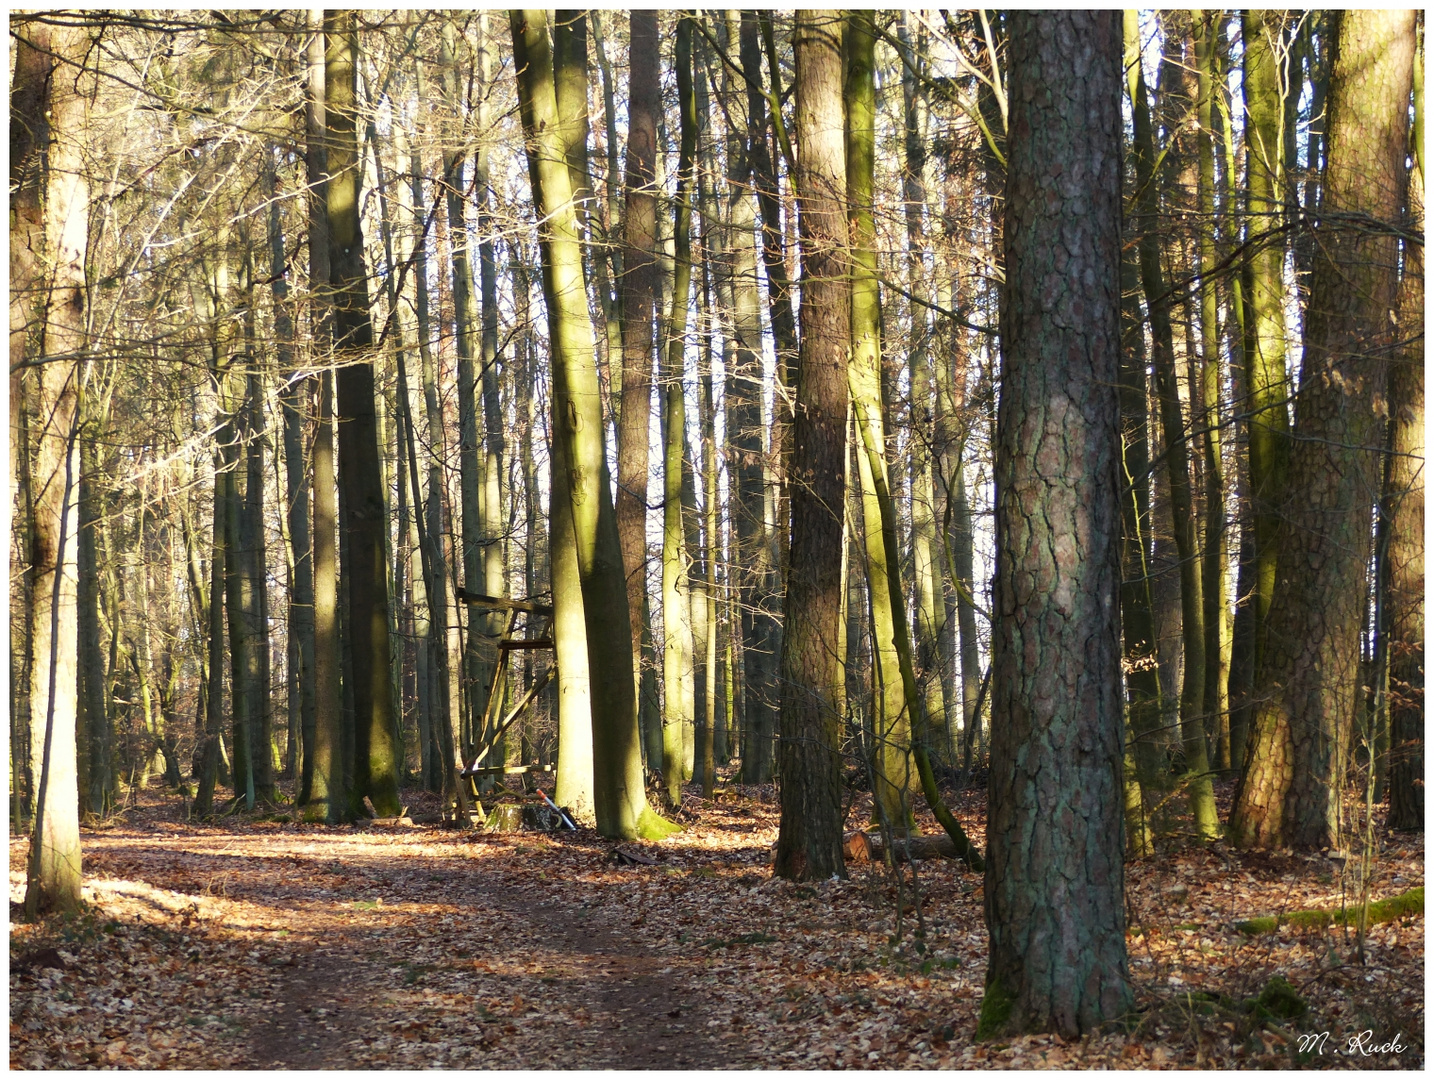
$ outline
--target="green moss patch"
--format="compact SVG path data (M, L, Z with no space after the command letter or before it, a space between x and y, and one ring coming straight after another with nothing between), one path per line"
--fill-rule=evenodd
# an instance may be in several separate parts
M976 1033L976 1040L986 1040L1004 1034L1014 1005L1014 999L1002 984L997 980L988 983L983 995Z

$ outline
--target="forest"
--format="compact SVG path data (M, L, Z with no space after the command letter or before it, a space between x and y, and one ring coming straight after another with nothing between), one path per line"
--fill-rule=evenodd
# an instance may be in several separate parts
M786 1068L1423 1067L1424 15L1421 11L406 10L53 10L10 13L10 1063L13 1068Z

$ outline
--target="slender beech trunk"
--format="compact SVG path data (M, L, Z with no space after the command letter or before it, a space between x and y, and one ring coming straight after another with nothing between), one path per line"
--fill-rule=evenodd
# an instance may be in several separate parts
M296 670L289 677L297 682L298 724L290 717L291 741L296 734L302 750L297 754L291 744L290 755L296 781L308 771L305 763L312 747L315 700L314 668L313 571L306 427L315 379L295 371L293 321L288 298L285 249L275 173L269 157L267 175L270 198L268 232L278 370L285 386L280 396L283 420L283 451L287 489L286 500L287 529L292 556L291 588L288 603L288 632L294 640L289 656Z
M481 559L483 589L488 596L507 597L509 589L505 570L509 500L504 429L500 398L499 311L493 217L487 139L479 139L474 157L474 178L479 234L480 368L478 379L482 399L483 433L479 456ZM486 132L490 123L488 101L493 82L487 13L480 13L476 116L477 131ZM486 665L497 663L491 638L480 642L480 654ZM500 630L498 614L488 616L487 634L497 634Z
M1122 575L1120 599L1127 706L1125 743L1130 766L1126 771L1127 796L1132 786L1153 797L1167 785L1168 768L1159 744L1162 706L1154 623L1150 567L1150 459L1148 429L1148 404L1144 330L1140 317L1138 273L1133 256L1126 252L1121 259L1122 295L1122 339L1118 398L1121 416L1123 451L1121 514L1122 532ZM1150 828L1142 803L1139 820L1132 820L1133 807L1128 801L1126 819L1128 850L1136 858L1150 854Z
M463 587L472 592L486 591L478 412L474 364L479 332L479 317L473 279L465 194L464 112L456 48L458 36L455 16L444 23L441 39L439 63L449 124L448 144L443 157L446 220L450 252L457 372L460 513ZM474 730L485 714L495 656L494 643L486 638L497 631L488 615L474 618L468 628L463 657L464 698L468 711L464 726L480 742L487 734Z
M921 692L925 695L931 734L931 747L940 762L950 762L953 745L940 669L940 641L946 632L941 563L937 560L935 462L933 453L935 377L929 351L930 330L926 296L924 208L927 200L924 179L926 154L922 130L925 107L925 87L919 88L904 16L897 31L905 56L902 73L903 131L902 192L907 239L906 282L912 297L910 305L912 338L907 355L912 402L911 467L912 562L916 597L916 663Z
M906 730L886 728L880 749L887 752L885 782L896 781L889 749L903 735L914 759L927 804L954 843L958 854L974 869L984 869L981 858L940 798L929 757L926 701L918 688L913 660L912 641L900 579L896 505L887 484L881 421L882 397L876 371L880 363L880 311L875 242L874 202L876 93L875 88L875 27L870 14L854 13L847 16L845 34L846 191L850 226L851 293L849 314L852 346L848 380L856 425L875 495L875 519L867 517L868 578L874 635L878 633L876 588L884 576L896 670L910 726ZM904 768L900 789L903 800L887 818L893 830L908 831L910 811L903 801L909 782L909 764L896 759ZM879 526L885 574L873 573L870 538L874 526ZM877 712L878 723L888 719ZM838 598L845 593L838 582Z
M315 382L317 413L312 458L315 655L315 725L312 745L306 749L299 801L307 806L305 820L339 822L346 813L348 798L343 782L341 748L341 664L338 632L337 551L332 399L334 375L326 369ZM310 331L316 357L324 367L331 363L332 325L327 197L328 177L326 142L326 46L322 11L310 11L308 27L306 112L310 302Z
M1128 77L1134 120L1140 269L1151 325L1155 375L1169 481L1175 543L1180 569L1181 618L1184 666L1180 697L1180 720L1191 809L1197 833L1202 839L1215 839L1219 833L1204 727L1205 651L1204 608L1191 485L1189 456L1178 389L1169 301L1165 294L1158 222L1154 140L1142 68L1139 62L1140 33L1135 11L1129 10L1124 18Z
M731 518L735 525L733 561L737 576L735 601L740 615L740 679L742 746L741 778L743 783L762 784L771 781L780 631L775 614L781 601L777 589L777 569L773 562L774 544L765 511L765 495L762 346L755 236L755 216L750 189L751 163L747 148L752 126L745 119L745 97L735 89L729 67L724 62L722 97L732 118L727 147L727 201L721 247L719 303L729 315L726 394L729 477L733 480ZM728 13L729 39L738 36L736 13Z
M658 12L651 10L631 12L629 54L643 59L630 67L623 234L623 272L620 280L623 348L618 434L616 515L621 544L633 656L641 657L646 595L646 537L649 427L651 408L654 332L658 283L656 174L657 122L660 105ZM635 687L642 674L634 668Z
M664 403L661 428L664 442L664 501L662 568L663 632L664 639L663 670L666 707L663 717L663 777L670 806L681 804L686 755L685 732L695 723L693 625L689 598L688 553L683 517L683 463L686 440L686 416L683 377L691 272L691 210L697 129L691 58L692 16L679 16L676 43L676 73L681 120L680 159L676 196L674 278L666 329L661 389Z
M1216 235L1214 96L1217 92L1215 12L1192 11L1197 69L1198 173L1200 283L1200 405L1196 427L1203 430L1202 443L1205 489L1205 521L1202 572L1206 662L1204 700L1206 711L1213 717L1217 749L1215 766L1225 771L1231 768L1228 684L1231 655L1231 628L1226 568L1229 562L1229 541L1225 511L1225 475L1222 458L1221 386L1218 290L1214 274L1217 260Z
M719 762L725 764L728 756L727 717L730 713L730 700L720 666L724 648L720 612L722 606L718 583L718 565L722 558L722 531L717 454L716 413L713 378L717 316L714 306L713 243L717 216L712 191L713 170L710 150L704 151L705 136L710 128L710 101L706 67L707 51L699 45L699 61L695 65L695 90L699 125L697 192L700 214L703 340L699 356L701 394L699 402L699 436L701 447L704 529L705 534L704 563L706 582L706 621L705 640L706 694L704 700L703 797L712 798L716 782L715 768Z
M111 741L105 661L100 639L100 572L97 552L101 518L100 496L95 490L98 468L96 441L92 432L80 440L77 486L78 527L76 565L78 696L77 724L78 778L82 816L103 815L108 811L107 796Z
M851 225L850 362L845 370L857 429L858 461L864 528L864 550L873 657L872 763L875 788L872 817L900 835L914 826L909 801L912 778L910 718L918 703L907 700L898 657L898 623L905 623L904 601L899 584L899 554L886 546L884 533L892 510L881 502L891 497L886 455L888 406L882 379L881 311L875 253L875 229L872 206L875 144L874 88L866 85L872 71L871 36L860 16L853 16L846 26L846 150L842 175ZM806 199L811 193L799 185L799 196ZM845 248L846 236L837 241Z
M1252 609L1251 663L1240 669L1241 681L1230 689L1232 740L1238 740L1247 729L1253 704L1270 689L1263 670L1268 614L1276 586L1276 549L1289 452L1289 413L1290 383L1286 370L1285 292L1283 279L1284 243L1277 237L1253 244L1245 272L1248 309L1244 354L1244 396L1239 404L1247 416L1247 456L1251 558L1242 571L1238 594ZM1282 116L1275 43L1280 12L1245 11L1242 35L1244 50L1243 85L1246 113L1247 190L1247 244L1276 228L1281 221L1284 192L1280 128Z

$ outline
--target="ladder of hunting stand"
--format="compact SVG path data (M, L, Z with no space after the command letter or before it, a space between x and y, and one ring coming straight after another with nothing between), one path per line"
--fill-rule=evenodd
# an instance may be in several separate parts
M502 687L513 652L519 650L553 650L552 629L553 607L528 600L516 600L470 593L459 590L459 598L470 606L504 612L504 626L497 640L499 653L490 685L484 717L478 730L481 743L459 775L472 785L474 776L506 773L505 766L480 767L479 763L491 752L503 735L534 701L556 672L555 660L499 721L502 704ZM513 633L519 614L526 615L524 633L537 636L516 637Z

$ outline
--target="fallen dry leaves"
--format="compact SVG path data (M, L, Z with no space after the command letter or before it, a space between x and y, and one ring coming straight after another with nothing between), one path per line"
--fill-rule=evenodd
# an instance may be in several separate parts
M972 1039L986 965L981 879L949 861L921 862L898 878L883 866L854 866L851 880L800 885L772 879L767 862L778 820L771 790L744 789L716 804L689 797L682 834L658 843L624 845L656 862L618 865L611 844L590 833L482 835L421 826L327 828L234 816L212 825L186 825L160 796L84 835L87 912L75 918L11 924L10 980L12 1068L896 1068L1423 1067L1423 916L1374 927L1358 965L1351 934L1287 929L1252 939L1234 932L1234 921L1284 909L1338 905L1339 879L1324 859L1178 844L1127 868L1131 968L1140 1012L1122 1029L1072 1042L1044 1035L977 1044ZM1423 884L1422 837L1382 836L1375 898ZM1258 1023L1237 1007L1280 974L1310 1003L1304 1020ZM954 806L973 841L983 840L983 792L963 791ZM11 914L23 895L25 839L11 838ZM1398 1037L1401 1051L1361 1055ZM1348 1038L1371 1032L1350 1054Z

